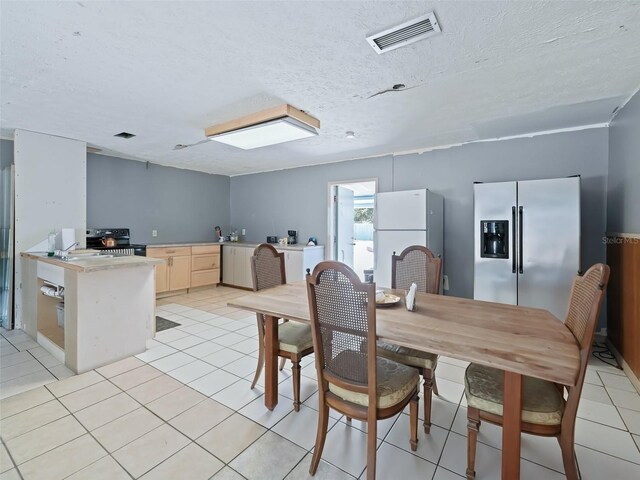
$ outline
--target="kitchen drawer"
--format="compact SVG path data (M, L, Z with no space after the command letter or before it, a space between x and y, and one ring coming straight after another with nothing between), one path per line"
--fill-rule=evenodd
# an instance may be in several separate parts
M147 256L152 257L160 258L164 257L177 256L191 256L191 247L147 247Z
M220 279L220 271L217 267L216 269L193 271L191 273L191 288L196 287L215 284L219 283Z
M192 271L207 270L217 268L219 268L220 262L220 256L217 254L208 254L206 255L193 255L191 258L191 267Z
M192 255L209 254L218 254L220 251L220 245L199 245L197 246L193 246L191 247L191 251Z

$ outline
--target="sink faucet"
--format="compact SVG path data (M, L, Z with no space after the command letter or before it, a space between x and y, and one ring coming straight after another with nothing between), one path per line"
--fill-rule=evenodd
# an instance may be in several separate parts
M61 257L59 258L66 259L68 256L70 248L71 249L74 247L79 245L79 242L74 242L74 243L67 247L67 248L60 250L59 256Z

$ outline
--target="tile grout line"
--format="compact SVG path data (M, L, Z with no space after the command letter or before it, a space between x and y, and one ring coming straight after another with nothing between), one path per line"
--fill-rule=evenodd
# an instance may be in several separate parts
M8 447L4 438L0 437L0 442L7 453L11 461L13 466L12 469L15 469L21 479L23 480L22 472L19 470L18 466L13 457ZM10 469L6 470L9 471Z

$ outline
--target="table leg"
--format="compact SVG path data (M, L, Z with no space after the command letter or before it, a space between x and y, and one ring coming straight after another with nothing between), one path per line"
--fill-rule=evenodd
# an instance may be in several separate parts
M503 422L502 447L502 480L516 480L520 478L521 425L522 387L522 375L515 373L505 371L504 386Z
M278 318L269 315L265 315L265 405L269 410L273 410L277 406L278 400L278 357L277 353L278 349Z

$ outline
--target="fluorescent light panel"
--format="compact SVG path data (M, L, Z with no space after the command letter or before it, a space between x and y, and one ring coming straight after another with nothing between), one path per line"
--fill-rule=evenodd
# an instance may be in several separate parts
M318 135L317 131L312 127L296 120L290 117L285 117L278 119L209 137L208 139L246 150L267 146L310 137Z

